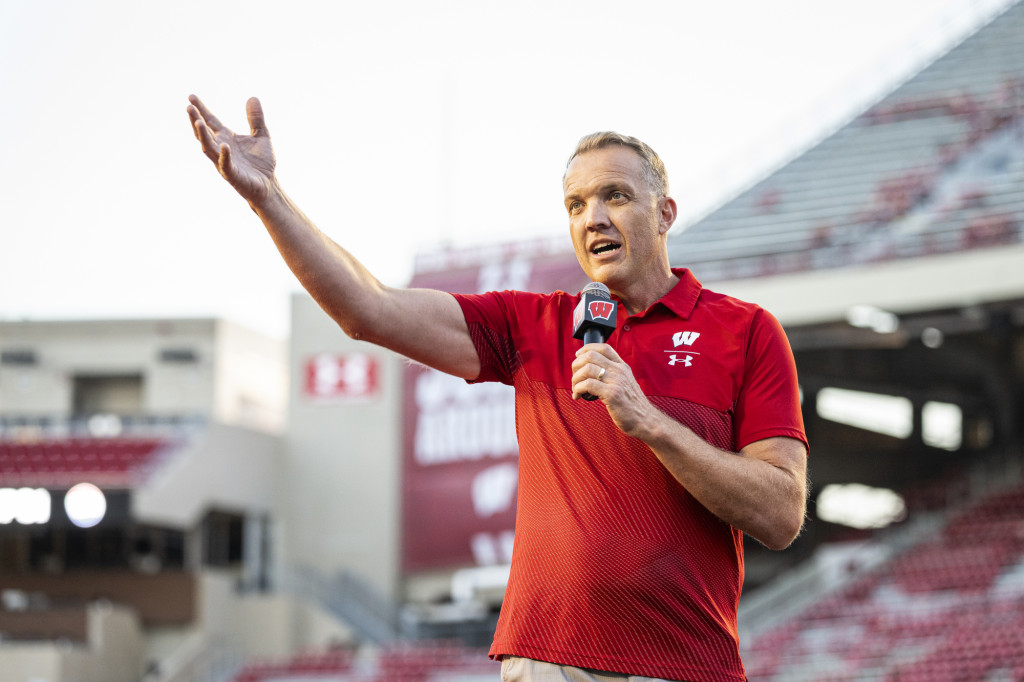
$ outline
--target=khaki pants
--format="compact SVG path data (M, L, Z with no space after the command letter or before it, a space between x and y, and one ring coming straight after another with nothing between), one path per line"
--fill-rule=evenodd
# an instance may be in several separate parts
M567 666L513 656L505 656L501 663L501 682L670 682L659 678L647 677Z

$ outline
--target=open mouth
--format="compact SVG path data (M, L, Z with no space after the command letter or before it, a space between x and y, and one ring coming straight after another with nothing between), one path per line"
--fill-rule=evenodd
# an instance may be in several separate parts
M596 255L610 252L619 249L622 245L615 243L604 243L592 248L591 252Z

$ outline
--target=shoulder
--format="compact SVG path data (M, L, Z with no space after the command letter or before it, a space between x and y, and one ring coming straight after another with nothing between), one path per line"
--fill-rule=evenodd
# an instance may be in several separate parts
M579 297L560 291L549 293L539 293L514 290L488 292L477 294L451 294L456 298L468 322L490 320L500 317L510 321L518 320L535 321L573 306Z
M697 313L713 320L719 325L727 329L735 336L746 340L746 344L760 347L766 344L774 345L781 343L788 347L788 340L781 324L772 313L760 305L728 295L704 289L697 307Z
M728 309L734 311L746 311L751 314L763 309L760 305L734 297L730 295L714 291L707 288L702 288L698 305L702 307L710 307L720 309Z
M730 295L703 288L696 307L696 313L709 314L727 319L740 324L747 325L751 324L765 316L771 317L770 313L758 304L743 300Z

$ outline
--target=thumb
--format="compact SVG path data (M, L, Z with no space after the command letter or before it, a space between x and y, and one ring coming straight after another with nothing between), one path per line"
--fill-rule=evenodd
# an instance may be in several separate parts
M270 135L267 129L261 104L257 97L250 97L246 103L246 112L252 135L258 137L266 137Z

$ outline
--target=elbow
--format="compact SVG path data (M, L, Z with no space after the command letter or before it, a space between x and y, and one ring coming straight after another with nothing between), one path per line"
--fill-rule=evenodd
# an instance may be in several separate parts
M354 321L339 318L335 318L342 331L350 338L357 341L367 341L367 332L364 326L358 324Z
M797 524L787 523L774 527L770 531L765 533L763 538L756 538L767 548L774 551L779 551L787 549L795 540L799 535L803 527L802 522Z
M341 331L353 340L370 342L379 345L382 337L386 336L386 331L382 328L383 322L386 318L385 303L380 291L355 291L350 295L342 296L337 294L332 290L323 290L308 288L310 293L324 312L337 324Z
M776 551L781 551L789 547L799 536L805 526L809 488L805 475L804 479L796 479L794 485L790 487L779 502L778 506L773 507L763 518L770 521L765 529L763 538L755 536L766 548Z
M790 546L800 534L804 528L805 514L805 505L801 504L787 512L769 516L770 522L756 534L751 535L768 549L775 551L784 550Z
M379 323L375 323L371 316L355 311L334 307L322 306L324 310L335 322L342 331L350 338L357 341L364 341L380 345L380 338Z
M339 327L351 340L364 342L381 347L387 348L391 348L385 335L382 334L371 325L359 325L351 323L343 323L339 322Z

